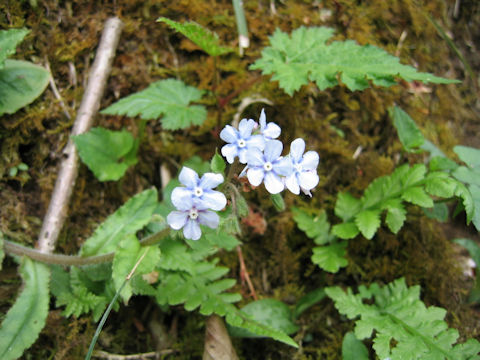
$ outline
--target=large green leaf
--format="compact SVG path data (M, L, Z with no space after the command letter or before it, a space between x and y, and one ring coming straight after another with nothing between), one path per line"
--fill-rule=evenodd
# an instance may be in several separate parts
M270 327L288 334L292 334L298 331L298 326L292 321L293 315L289 307L284 303L275 299L262 299L250 303L243 307L241 310L253 319ZM243 328L232 327L230 330L231 335L237 337L262 337Z
M6 59L4 65L0 70L0 115L6 113L11 114L34 101L45 89L49 81L50 73L42 67L25 61L17 60L12 60Z
M345 257L347 244L347 241L341 241L326 245L313 248L312 262L317 265L324 270L332 273L336 273L340 268L348 265L348 261Z
M24 284L22 292L14 304L7 313L2 323L0 330L0 359L5 360L16 359L20 357L24 351L34 343L45 324L48 313L49 305L49 281L50 273L49 269L46 265L34 262L28 258L24 258L20 271Z
M192 125L202 125L206 118L207 112L204 106L200 105L188 105L192 102L199 101L204 92L194 87L186 86L182 81L174 79L167 79L158 81L152 84L146 89L126 97L113 104L101 111L102 114L136 116L146 120L157 119L163 116L162 120L162 125L165 129L174 130L188 127Z
M154 211L157 205L157 192L154 188L142 192L129 199L126 203L110 216L96 229L94 233L83 245L81 251L81 255L85 256L89 256L107 253L114 251L121 240L127 235L132 234L141 229L149 222Z
M216 56L225 54L233 51L233 49L226 47L220 46L219 43L218 35L205 28L198 24L194 22L190 22L180 23L169 19L164 17L161 17L156 20L159 22L163 22L172 28L181 33L197 45L208 54L212 56Z
M417 72L416 68L400 64L399 59L389 54L382 49L369 45L361 46L350 40L326 43L333 34L334 30L326 27L300 27L292 32L291 36L277 29L270 39L271 45L262 51L262 57L252 65L250 69L261 69L264 74L273 74L272 80L278 80L280 86L287 94L291 95L301 87L311 81L315 82L321 90L338 85L339 79L351 90L362 90L370 86L370 81L374 84L380 86L390 86L396 84L396 78L401 78L407 81L419 80L424 82L443 83L453 83L459 81L440 78L428 73Z
M118 131L113 131L99 127L91 129L87 132L73 137L77 149L82 160L100 181L118 180L123 176L130 165L134 165L137 161L135 150L135 141L130 132L126 130Z
M23 28L21 29L14 29L4 30L0 31L0 67L1 69L6 58L16 52L16 47L24 38L29 32L29 30Z

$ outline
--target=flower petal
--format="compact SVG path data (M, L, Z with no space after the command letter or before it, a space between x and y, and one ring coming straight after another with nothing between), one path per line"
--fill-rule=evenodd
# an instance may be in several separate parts
M266 126L266 116L263 107L260 115L259 120L261 130L262 134Z
M222 192L211 190L204 192L200 200L203 206L204 205L206 208L211 209L217 211L223 209L226 205L227 201L225 196Z
M215 212L211 211L200 211L199 214L198 220L200 224L205 225L213 229L218 227L219 223L219 217Z
M256 123L253 119L242 119L239 124L239 133L241 138L247 140L251 135L253 129Z
M186 239L197 240L201 237L201 230L199 225L197 221L195 220L189 219L183 229L183 233Z
M281 157L278 161L274 162L273 166L273 170L279 175L286 176L288 176L294 172L294 168L291 159L288 157Z
M226 158L228 163L232 164L233 163L236 156L238 156L238 150L236 145L232 144L226 144L228 145L224 145L221 150L221 154Z
M197 173L192 169L187 167L183 167L179 175L179 181L183 184L189 188L194 188L198 183L199 178Z
M263 167L264 162L265 162L263 153L260 150L256 149L252 149L247 152L246 157L247 155L247 162L249 167L256 167L261 166Z
M280 177L276 175L271 171L265 174L264 184L267 191L271 193L271 194L275 194L279 193L284 190L285 186Z
M301 194L300 193L300 187L298 182L297 175L294 173L292 174L286 178L285 183L285 184L288 189L288 190L297 195Z
M247 162L247 156L248 152L247 148L241 148L238 152L239 162L242 164L246 164Z
M247 141L247 148L250 150L254 148L258 148L259 150L263 151L265 147L265 140L263 136L261 135L252 135Z
M255 186L259 186L261 183L264 177L264 173L263 168L249 168L247 172L247 177L251 185Z
M319 177L316 172L312 171L305 171L299 174L298 175L299 183L300 187L304 189L309 190L313 189L319 182Z
M301 163L303 169L308 170L316 170L318 166L319 162L319 156L317 152L313 151L308 151L303 155L303 159Z
M187 221L188 216L188 212L182 211L171 211L167 217L167 222L170 226L171 228L175 230L179 230L180 228L184 227Z
M229 143L234 143L237 141L238 137L238 132L235 128L230 125L226 125L224 129L220 132L220 138L226 142Z
M264 152L265 158L268 162L273 162L279 158L283 149L283 145L281 141L277 140L271 140L266 143Z
M185 211L190 209L193 205L192 198L193 194L192 191L184 187L175 187L171 194L171 201L174 206L179 210Z
M205 173L200 180L198 186L205 190L206 189L212 189L219 185L219 184L223 183L224 179L222 174L214 173Z
M302 156L305 150L305 141L301 138L297 138L291 143L290 150L290 155L292 158L294 163L298 163L302 160Z
M262 134L265 138L269 140L271 139L275 139L280 136L281 132L281 128L276 123L270 122L262 132Z

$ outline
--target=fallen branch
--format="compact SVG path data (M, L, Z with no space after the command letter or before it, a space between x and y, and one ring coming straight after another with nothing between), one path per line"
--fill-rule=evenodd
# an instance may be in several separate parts
M111 67L123 25L120 19L116 18L111 18L106 21L105 26L91 71L90 70L88 81L82 101L77 113L71 135L78 135L84 133L91 127L94 117L100 106L100 100L104 92L106 81L111 70ZM72 194L78 171L78 154L72 140L70 138L63 152L63 159L61 163L59 172L49 206L45 216L37 243L37 248L42 252L49 253L53 252L60 232L62 228L67 214L69 201Z

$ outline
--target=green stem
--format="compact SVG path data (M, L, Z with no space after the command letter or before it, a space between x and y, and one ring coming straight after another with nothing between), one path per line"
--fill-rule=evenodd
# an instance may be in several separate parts
M243 49L249 47L249 38L246 19L243 7L243 0L232 0L233 4L236 21L237 25L237 29L239 34L239 43L240 55L243 55Z
M116 253L112 252L105 254L86 257L66 255L45 253L35 249L27 247L11 241L4 239L4 249L6 253L21 256L26 256L36 261L48 264L51 264L67 266L81 266L90 265L109 262L113 260ZM140 241L141 246L147 246L158 243L162 239L170 233L170 228L167 228L159 232L148 236Z

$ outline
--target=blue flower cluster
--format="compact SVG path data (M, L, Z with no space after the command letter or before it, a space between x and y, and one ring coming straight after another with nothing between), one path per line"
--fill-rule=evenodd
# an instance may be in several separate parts
M276 124L271 122L267 124L264 110L262 110L259 120L260 126L252 119L242 119L239 124L238 130L228 124L221 132L220 136L227 144L222 147L221 153L231 165L237 156L240 163L247 165L241 175L246 174L249 181L253 186L258 186L263 182L268 192L275 194L279 193L286 188L293 193L298 195L301 191L311 197L311 190L318 184L319 178L316 170L319 162L318 152L312 151L305 152L305 141L300 138L296 139L291 143L290 152L286 157L281 156L283 145L281 141L275 140L281 133L280 127Z
M179 175L179 180L185 187L176 187L171 194L171 201L177 210L170 213L167 217L167 221L171 228L178 230L182 228L185 238L194 240L198 240L201 236L201 232L200 225L205 225L211 228L217 228L219 223L219 216L214 212L223 209L226 205L227 201L224 194L212 189L223 183L224 179L221 174L210 173L206 173L200 178L195 171L187 167L183 167Z

